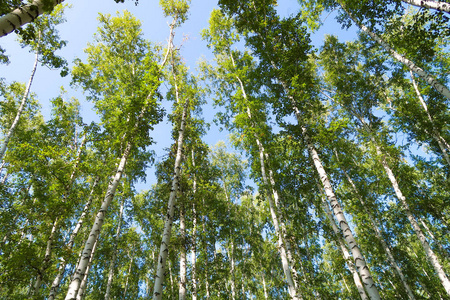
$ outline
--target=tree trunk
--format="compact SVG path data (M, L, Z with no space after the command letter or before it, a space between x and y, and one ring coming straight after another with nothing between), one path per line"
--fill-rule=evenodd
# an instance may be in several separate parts
M32 295L36 297L38 296L39 291L44 275L44 273L48 267L48 265L50 261L53 245L53 243L57 229L58 229L59 222L59 218L56 218L53 224L51 232L47 242L44 258L38 271L38 275L37 275Z
M296 105L295 100L290 94L287 84L283 81L279 80L290 101L298 123L301 129L302 135L307 145L308 151L315 167L317 171L324 190L343 235L352 253L355 264L371 300L377 300L381 299L377 288L370 273L370 271L355 239L340 205L334 192L333 188L326 172L323 166L319 156L310 138L306 128L302 123L301 113ZM273 68L278 71L278 68L272 60L272 63Z
M426 82L432 86L441 94L446 98L450 99L450 90L446 86L442 84L431 75L418 66L413 62L402 56L393 49L380 37L376 34L369 30L369 28L362 24L357 21L345 8L341 3L341 6L350 18L366 33L370 36L379 44L393 57L398 61L402 63L415 73Z
M414 300L415 297L401 269L397 263L393 255L391 250L383 236L379 228L382 228L378 222L372 215L369 211L365 202L362 196L360 195L356 186L344 167L342 164L341 168L345 176L349 182L357 196L363 208L371 223L373 229L377 238L379 239L392 267L394 268L399 276L402 283L405 289L410 300ZM336 157L339 162L338 154L336 150L335 152Z
M422 225L425 229L428 234L434 242L438 247L442 255L445 256L446 260L449 260L450 262L450 258L448 252L443 246L436 238L430 229L421 217L419 217L419 219Z
M113 252L109 266L108 280L105 295L105 300L109 300L111 291L113 277L114 275L114 269L116 261L118 246L119 239L120 237L123 213L124 208L125 198L123 198L121 202L119 216L118 223L116 231L115 239L113 248Z
M98 242L98 239L96 239L92 248L92 249L88 262L85 273L81 282L76 296L76 300L83 300L85 296L86 287L87 283L88 276L90 268L91 267L94 256Z
M128 256L130 257L130 262L127 273L126 278L125 286L124 289L124 293L123 298L126 299L128 288L129 276L131 272L132 264L133 266L134 254L134 247L133 245L133 249L131 253L131 258L130 256L130 252L128 252Z
M93 199L94 188L98 183L100 177L97 176L92 186L88 200L84 207L83 211L76 225L69 238L69 240L66 245L67 250L71 250L75 239L79 231L80 230L92 203ZM59 266L57 274L52 284L49 295L48 300L54 300L60 284L63 277L67 262L64 258L61 258L60 266Z
M191 291L192 296L192 300L197 300L197 288L196 265L196 250L197 228L197 214L195 204L195 198L197 190L197 183L195 174L194 172L193 189L193 196L194 194L193 201L192 209L193 213L193 226L191 244L191 266L192 264L191 270L192 292ZM192 149L192 163L195 169L195 165L194 152Z
M174 177L172 181L172 185L168 203L167 213L165 217L164 233L162 238L158 260L157 274L156 274L153 293L153 300L160 300L162 297L162 293L166 261L168 253L168 249L170 241L173 219L175 199L179 188L179 180L181 171L182 149L183 145L184 133L186 122L188 106L189 101L187 99L184 105L177 144L177 150L174 168ZM178 99L178 92L177 97Z
M34 77L37 68L39 55L39 47L35 53L35 59L31 74L21 101L21 103L18 109L14 120L6 136L0 149L0 161L3 161L7 148L9 142L19 122L20 118L25 106L30 90ZM41 34L39 31L38 44L40 44ZM1 25L1 17L0 19L0 27Z
M0 17L0 38L7 35L16 29L24 25L33 21L40 15L44 12L44 0L34 0L32 3L15 9L12 12ZM63 2L65 0L51 0L53 7Z
M411 81L412 79L413 86L421 104L426 114L432 128L432 135L438 144L441 150L448 165L449 167L450 165L450 158L448 154L449 149L445 147L443 141L442 143L443 138L440 134L435 125L434 121L429 112L428 109L427 105L422 96L415 81L413 73L410 69Z
M442 266L439 261L439 260L431 248L425 236L416 219L413 215L410 209L405 197L401 191L395 176L389 166L384 155L382 153L379 146L376 144L374 138L373 140L378 154L381 158L381 162L390 180L394 190L397 197L400 201L410 223L418 238L421 243L423 248L430 263L433 267L438 275L438 276L448 295L450 296L450 282L444 271Z
M180 248L180 272L179 295L179 300L185 300L186 298L186 284L187 280L186 276L187 272L186 255L186 231L185 214L185 210L184 203L180 203L180 235L181 239Z
M278 239L278 250L282 263L283 271L287 280L289 293L293 300L303 299L297 290L296 277L296 271L293 277L294 270L292 270L291 261L288 261L288 256L286 252L285 242L282 237L286 238L286 229L283 221L281 222L284 229L284 233L280 228L278 218L282 217L281 215L277 216L276 208L279 214L281 212L279 204L274 202L272 194L278 203L278 192L275 190L273 178L271 178L270 184L266 174L264 159L265 159L265 152L263 146L255 134L255 141L259 150L260 166L263 182L266 188L272 220ZM239 76L235 75L240 87L244 99L247 103L247 94L243 83ZM234 68L237 68L232 54L230 51L229 55ZM252 115L249 107L246 108L248 117L252 122ZM292 261L292 256L289 251L289 256Z
M76 268L76 272L70 284L65 300L74 300L77 294L82 278L87 274L85 274L88 263L91 256L92 249L94 244L98 238L107 211L109 206L112 201L121 178L129 155L131 150L132 144L131 142L127 142L126 147L121 159L115 175L107 188L106 194L100 209L96 217L89 236L82 253L82 257Z
M357 271L356 270L350 254L347 249L347 247L344 242L334 220L332 213L327 203L324 199L322 205L325 211L330 224L337 239L347 266L353 277L355 285L357 289L362 300L369 300L369 299L364 289Z
M450 13L450 3L448 3L441 1L420 0L402 0L402 1L411 5L423 8L430 8L436 10L445 12Z

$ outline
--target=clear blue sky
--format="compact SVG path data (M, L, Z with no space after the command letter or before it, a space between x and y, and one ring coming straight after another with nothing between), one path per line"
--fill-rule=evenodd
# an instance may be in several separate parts
M115 15L117 11L128 10L141 20L144 36L153 43L165 45L169 34L168 24L169 20L165 19L159 6L159 1L153 0L149 1L140 0L138 5L134 6L134 1L127 0L122 4L117 4L112 0L66 0L65 3L71 4L72 8L66 10L66 16L67 22L59 26L60 35L62 39L67 40L68 44L59 54L67 59L70 65L76 57L85 58L83 50L90 41L98 26L97 18L99 13ZM182 54L191 71L195 73L196 63L201 57L211 60L213 57L200 36L200 31L207 27L210 13L217 5L217 1L211 0L193 0L191 4L190 17L182 27L177 29L175 43L180 44L183 39L187 38L183 43ZM70 75L63 79L59 75L59 70L53 70L39 66L31 90L38 95L38 99L42 105L42 112L45 118L49 119L50 109L49 100L59 95L61 85L68 91L67 97L77 97L81 103L83 116L85 123L98 119L92 109L92 105L84 100L82 92L70 88ZM0 39L0 45L7 50L11 61L9 65L0 65L0 77L5 78L7 82L17 81L24 82L28 81L35 56L26 49L22 49L16 40L16 35L13 33ZM343 41L355 38L354 29L351 33L340 30L339 26L332 15L327 17L325 24L313 37L313 44L319 47L322 43L324 34L337 34ZM158 143L151 148L156 151L158 158L165 154L163 149L170 146L173 142L170 138L171 125L165 119L152 134ZM213 145L220 140L227 140L227 133L218 131L212 122L215 113L211 105L207 105L203 109L205 120L211 123L211 130L204 139L208 144ZM283 15L295 14L298 10L298 5L296 0L280 0L278 10ZM148 176L147 184L138 184L137 189L148 189L155 181L153 168L147 171Z

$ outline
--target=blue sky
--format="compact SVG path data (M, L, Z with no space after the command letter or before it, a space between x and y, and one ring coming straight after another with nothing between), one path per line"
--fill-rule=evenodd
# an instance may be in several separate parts
M72 65L74 58L86 58L83 50L92 39L98 25L98 13L115 15L116 13L126 9L136 16L141 21L145 38L156 44L166 45L169 31L168 24L170 20L164 18L157 0L150 1L140 0L136 7L133 1L127 0L121 4L117 4L112 0L96 0L92 1L82 0L66 0L72 7L66 10L66 16L67 22L59 26L60 37L68 42L67 46L58 53ZM209 13L217 6L217 1L207 0L193 0L190 9L190 17L183 26L176 31L175 42L178 46L182 42L182 56L192 72L196 73L196 63L201 57L211 60L213 56L200 36L200 31L208 26ZM51 70L46 67L39 66L32 86L31 91L37 94L42 107L42 112L45 118L49 119L50 109L49 100L59 95L61 85L68 91L67 97L78 97L82 107L82 113L85 123L98 119L92 109L92 104L83 100L84 96L80 90L74 90L69 87L70 75L62 79L59 75L59 70ZM27 82L33 65L34 55L26 49L21 48L14 33L0 39L0 45L7 50L11 63L7 65L0 65L0 77L5 78L7 82L17 81L22 82ZM332 14L326 18L324 26L312 36L313 43L317 47L321 45L325 34L337 34L341 40L349 40L355 37L354 30L347 32L340 29ZM153 132L154 139L158 142L151 148L156 151L157 157L162 157L165 153L163 149L170 146L173 142L170 138L171 124L165 119ZM211 105L207 105L203 109L205 120L211 124L211 130L204 139L208 144L213 145L220 140L227 140L228 133L219 131L213 124L214 112ZM278 1L278 10L280 14L285 15L295 14L298 10L298 4L296 0ZM147 171L148 176L147 184L138 184L137 189L148 189L155 181L153 168Z

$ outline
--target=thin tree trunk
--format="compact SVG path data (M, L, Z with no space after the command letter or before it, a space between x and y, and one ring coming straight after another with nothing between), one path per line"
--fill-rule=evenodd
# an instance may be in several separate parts
M176 197L179 187L179 182L181 171L182 150L183 146L184 132L186 123L188 106L189 101L187 99L184 105L177 144L177 150L174 168L174 177L172 181L172 185L168 203L167 213L165 219L164 231L161 243L160 252L158 258L158 264L153 293L153 300L159 300L162 298L162 292L164 279L165 267L170 241L172 225L173 222L174 208ZM180 103L178 97L178 90L176 87L176 92L177 102Z
M179 295L179 300L185 300L186 298L186 284L187 280L186 276L187 272L186 253L186 231L185 214L185 210L184 203L180 203L180 234L181 238L180 249L180 272Z
M341 6L350 18L366 33L370 36L378 43L393 57L398 61L402 63L415 73L426 82L432 86L441 94L450 100L450 90L446 86L442 84L431 75L418 66L408 59L402 56L398 53L392 48L380 37L376 34L369 30L369 28L364 25L360 23L347 11L345 7L341 3Z
M14 133L24 109L30 90L36 71L39 59L39 47L35 53L35 58L34 63L31 74L21 101L21 103L18 109L14 120L6 136L0 149L0 161L3 161L7 148L9 142ZM38 43L39 45L41 38L41 34L39 31ZM0 19L0 29L1 27L1 17Z
M428 234L440 250L443 256L445 256L446 259L450 261L450 258L448 252L443 246L436 238L430 229L421 217L418 218Z
M265 299L267 300L268 298L268 296L266 284L264 273L263 271L262 274L262 280L263 284L264 298ZM262 270L262 265L261 268Z
M34 287L32 294L33 296L37 296L41 285L44 274L44 273L48 267L48 265L50 261L53 245L53 243L57 229L58 229L59 222L59 218L56 218L53 224L51 232L49 237L47 241L45 253L43 261L42 261L40 269L38 271L38 275L37 275Z
M426 8L430 8L436 10L445 12L450 13L450 3L448 3L441 1L420 0L401 0L404 2L417 7Z
M372 138L376 148L378 154L381 158L381 162L390 180L397 197L400 201L405 212L419 240L420 241L428 259L438 275L438 276L448 295L450 295L450 282L445 273L442 266L439 261L439 260L431 248L425 236L416 219L413 215L410 209L405 197L401 191L395 176L389 166L384 155L382 153L379 146L376 144L374 139Z
M360 194L356 186L344 167L342 164L341 168L345 176L349 182L357 196L363 208L371 223L373 229L377 238L379 239L392 267L394 268L399 276L402 283L407 293L410 300L414 300L415 297L401 269L397 263L393 255L391 250L383 236L379 228L381 227L376 219L372 215L369 211L365 202L363 198ZM336 150L335 152L336 157L339 162L338 154Z
M119 239L120 237L123 214L125 199L124 197L121 202L119 216L118 223L116 231L115 239L113 248L113 252L109 266L108 280L107 283L105 295L105 300L109 300L111 291L112 284L114 273L114 269L116 261L117 255L118 245Z
M330 224L335 234L342 252L345 261L347 266L353 277L354 282L357 289L362 300L369 300L369 299L364 289L364 287L356 270L350 254L347 249L347 247L344 242L334 220L332 213L326 201L323 201L322 206L325 211Z
M76 295L76 300L83 300L85 296L85 294L87 283L88 276L89 272L95 253L98 242L98 239L96 239L93 245L91 253L89 257L88 262L85 273L82 280L80 284L80 286Z
M31 4L25 5L14 10L12 12L0 17L0 38L7 35L16 29L24 25L33 21L40 15L44 12L44 0L34 0ZM65 0L52 0L51 3L55 6L60 3L61 3Z
M131 151L132 144L129 140L126 145L126 147L121 159L115 175L113 179L110 183L107 189L106 194L100 209L96 217L89 236L82 253L82 258L76 268L76 272L70 284L65 300L74 300L76 296L82 280L85 274L86 270L92 250L94 244L98 238L107 211L109 206L112 201L121 178L129 155Z
M124 293L123 298L126 299L128 288L129 276L131 272L132 264L133 266L134 256L134 247L133 245L133 249L131 253L130 262L127 273L126 278L125 286L124 289ZM130 255L130 253L127 254Z
M413 72L410 70L411 79L413 84L413 86L421 104L426 114L432 128L432 135L438 144L441 150L448 165L449 167L450 165L450 158L448 152L450 149L446 148L442 142L443 138L440 134L435 125L434 121L429 112L428 109L427 105L422 96L419 90L415 80L414 77Z
M195 203L196 198L197 186L197 182L195 173L194 172L193 189L193 196L194 194L192 207L193 215L193 226L191 244L191 266L192 264L191 270L192 292L191 291L192 296L192 300L197 300L197 289L196 260L196 256L197 222L197 215ZM192 164L195 169L195 165L194 152L193 149L191 153L192 155Z
M276 208L278 208L278 212L282 212L279 207L274 201L272 194L278 203L278 192L275 190L273 178L271 178L270 184L266 174L264 159L265 155L264 148L256 135L255 140L259 150L260 166L263 182L266 187L272 221L278 238L278 250L282 263L283 271L287 280L289 293L292 299L297 300L302 299L300 294L298 294L296 280L292 277L296 276L296 271L294 276L292 274L293 272L291 264L288 260L288 256L286 252L285 241L283 241L283 236L286 237L280 228L278 218L281 218L281 215L277 217ZM247 94L243 83L239 76L235 75L240 87L244 99L247 103ZM234 68L237 68L232 54L230 51L229 55ZM248 117L252 122L252 115L249 107L246 108ZM281 222L284 228L285 229L284 222ZM292 260L292 258L290 251L289 255ZM271 184L273 188L270 188Z
M88 200L84 207L83 211L76 225L69 238L69 240L66 245L67 250L71 250L75 239L78 234L87 215L91 205L93 198L94 189L99 181L99 176L97 176L92 186ZM61 258L60 266L59 266L57 275L52 283L48 300L54 300L60 284L63 277L67 262L64 258Z
M207 246L206 237L206 233L207 235L206 228L206 214L203 218L202 227L204 239L205 240L204 244L205 262L204 261L205 269L205 283L206 299L208 300L210 299L209 280L208 267L209 269L208 258ZM203 198L203 207L205 207L205 202Z
M324 190L343 235L350 249L358 271L365 286L366 291L369 295L370 299L375 300L381 299L377 288L370 273L370 271L349 226L345 216L334 192L333 188L326 172L322 164L322 162L310 138L306 128L302 123L301 113L300 112L296 105L295 100L289 93L289 89L285 82L281 80L279 80L283 88L291 102L292 108L296 116L298 124L301 129L302 135L307 145L308 151L315 167L317 171ZM272 63L273 68L278 71L278 68L272 60Z

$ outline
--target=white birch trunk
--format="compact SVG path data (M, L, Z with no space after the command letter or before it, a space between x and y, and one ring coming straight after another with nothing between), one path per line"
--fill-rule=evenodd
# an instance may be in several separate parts
M171 232L173 220L175 199L179 188L179 180L181 172L182 149L183 145L184 133L187 115L188 105L187 99L184 106L177 144L177 150L174 168L174 176L172 181L172 185L168 203L167 213L165 217L165 221L164 230L159 253L157 271L155 279L153 294L153 300L160 300L162 297L162 293L166 261L168 254L168 249L170 242Z
M306 127L302 125L302 121L301 114L296 105L295 100L289 93L289 89L285 82L281 80L279 80L290 101L298 123L301 129L302 135L307 145L308 151L315 167L317 171L324 190L343 235L350 249L358 271L365 286L367 292L371 300L379 300L381 299L377 288L370 273L370 271L349 226L345 216L334 192L333 188L326 172L323 166L319 156L314 146L311 141L308 133ZM272 60L272 65L275 70L279 70Z
M283 242L283 236L286 237L281 230L279 224L278 219L282 215L277 216L275 209L277 207L279 212L281 212L278 205L273 201L272 194L278 203L278 194L274 187L274 182L272 177L270 184L266 174L264 159L265 154L264 149L256 135L255 140L259 150L260 164L263 182L266 187L272 221L278 238L278 250L282 263L283 269L288 285L289 293L292 299L296 300L303 299L299 293L298 295L296 280L292 277L296 276L296 270L294 276L290 273L293 272L291 264L292 262L288 261L288 257L286 251L285 242ZM239 76L235 75L240 87L244 100L247 101L247 94L243 83ZM237 68L232 54L230 51L229 55L234 68ZM252 120L251 112L249 107L246 108L248 118ZM286 231L284 222L282 222L285 234ZM290 260L292 261L292 256L289 251ZM270 188L271 184L273 188Z
M410 209L405 197L401 191L395 176L389 166L387 162L378 145L375 144L376 149L378 154L381 158L381 162L390 180L394 190L397 197L400 201L409 221L419 240L420 241L425 252L428 260L435 270L444 288L450 297L450 282L441 265L438 258L433 251L430 246L425 236L416 219L413 215ZM373 138L374 144L375 142Z
M332 213L326 201L323 201L322 205L325 211L330 224L335 234L342 252L342 254L346 263L347 267L351 273L356 287L362 300L369 300L369 299L364 289L364 287L356 270L350 254L347 249L347 247L343 241L339 231L334 220Z
M444 255L446 259L450 261L450 256L449 258L448 252L443 246L436 238L430 229L427 225L422 218L419 217L419 219L422 225L425 229L428 234L438 247L442 253L442 255Z
M180 206L180 234L181 238L180 249L180 272L179 295L179 300L185 300L186 298L186 284L187 280L186 276L187 272L186 253L186 231L185 214L185 210L183 202Z
M15 9L12 12L0 17L0 38L7 35L16 29L24 25L33 21L40 15L43 13L44 1L42 0L34 0L32 3ZM65 0L52 0L53 6L61 3Z
M125 198L123 198L121 202L119 214L118 224L117 226L114 244L113 252L109 266L108 280L105 295L105 300L109 300L110 298L111 289L114 273L114 269L116 261L117 255L117 249L121 231L122 220L124 207Z
M207 244L205 239L204 246L204 252L206 257L205 260L204 265L205 263L205 284L206 300L209 300L210 298L209 281L208 268L209 268L208 264L207 249ZM206 216L203 216L202 228L204 237L206 237ZM205 206L205 203L203 198L203 206Z
M43 261L37 275L32 295L37 297L39 292L40 287L41 285L45 270L48 268L48 264L50 261L52 250L54 237L59 225L59 218L58 218L54 221L50 235L47 241L45 253Z
M24 109L30 90L36 71L38 63L39 53L39 47L35 53L35 58L34 63L31 74L19 107L16 114L15 118L7 134L6 135L2 145L0 149L0 161L3 161L7 148L9 142L14 133ZM38 43L40 43L41 35L39 31ZM1 22L0 24L1 27ZM1 17L0 20L1 21Z
M371 300L381 299L368 267L356 241L350 228L340 205L334 193L331 183L319 157L317 152L311 142L308 134L306 128L302 126L302 133L308 148L310 154L326 194L345 239L351 250L354 260L356 266Z
M450 3L448 3L441 1L420 0L419 0L402 0L402 1L411 5L423 8L427 8L445 12L450 13Z
M95 253L98 242L98 238L94 243L91 254L89 258L85 273L82 280L76 296L76 300L83 300L85 296L86 289L88 276L89 272Z
M418 66L408 59L402 56L398 53L392 48L380 37L376 34L369 30L369 28L364 25L360 23L341 5L341 6L347 14L362 30L370 36L385 49L388 53L398 61L402 63L426 82L432 86L441 94L450 100L450 90L446 86L442 84L438 81L431 75Z
M109 206L112 201L121 178L129 155L131 150L132 144L131 142L127 142L126 146L115 175L107 188L106 194L100 209L96 217L89 236L82 253L82 257L78 265L77 265L75 274L70 284L65 300L75 300L81 281L85 274L88 263L91 256L92 249L94 244L98 238L104 221L105 216Z
M94 188L98 183L100 177L97 176L92 186L88 200L83 209L83 211L76 225L69 238L69 240L66 245L67 249L70 250L72 249L75 239L78 234L79 230L80 230L92 203L93 199ZM68 262L63 258L61 258L60 266L59 266L57 275L52 283L48 300L54 300L60 284L64 274L65 268Z
M394 268L399 276L404 287L407 292L409 300L415 300L415 297L401 269L397 263L387 242L384 238L379 228L382 228L378 222L372 215L368 209L366 204L363 198L360 194L356 186L344 167L341 166L342 171L352 187L353 190L356 194L363 208L371 223L373 229L377 238L379 239L392 267ZM338 152L335 150L335 154L338 161L339 162Z
M195 198L197 190L197 182L195 173L194 172L193 185L193 194L194 196L192 208L193 214L193 225L191 245L191 272L192 290L191 295L192 293L192 300L197 300L197 288L196 265L196 250L197 228L197 215L195 203ZM195 169L195 162L194 149L191 153L193 166Z
M133 251L131 253L131 257L130 257L130 253L128 251L128 255L130 258L130 263L128 269L126 277L126 280L124 289L124 293L123 298L126 299L128 288L129 276L131 272L132 264L133 266L134 256L134 248L133 246Z
M266 300L268 299L268 296L266 284L264 273L263 271L262 273L262 280L263 284L264 298ZM262 265L261 268L262 270Z
M442 141L443 139L436 127L434 123L434 121L429 112L428 109L427 105L422 96L419 90L415 80L414 77L413 72L410 70L411 79L416 93L423 108L431 125L432 129L432 135L438 144L441 150L448 165L449 167L450 165L450 158L448 153L449 149L445 147L443 142Z

